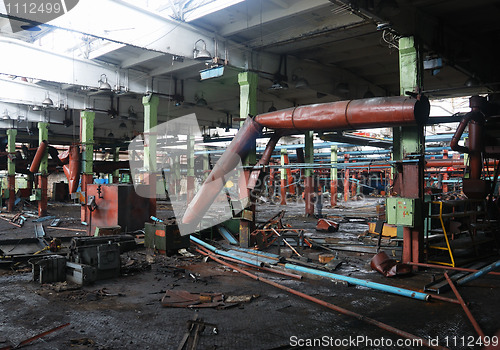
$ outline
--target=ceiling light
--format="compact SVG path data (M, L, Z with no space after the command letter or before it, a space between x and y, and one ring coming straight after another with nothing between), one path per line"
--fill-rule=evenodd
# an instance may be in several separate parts
M32 108L33 111L41 111L41 109L38 105L34 105Z
M239 3L245 0L214 0L203 5L195 7L191 10L188 9L184 15L184 20L187 22L203 17L210 14L221 10L238 3Z
M99 81L98 79L99 86L99 90L110 90L112 89L110 84L108 83L106 74L101 74Z
M464 84L467 87L471 87L478 86L479 84L479 80L473 75L466 80Z
M123 121L121 124L120 122L119 128L124 129L128 128L127 127L125 123Z
M203 97L199 98L196 102L196 106L207 106L208 104L206 100Z
M204 40L202 39L198 39L195 43L194 47L193 54L195 60L204 61L211 60L212 56L210 52L206 49L206 44ZM197 47L197 45L200 41L203 45L203 47L200 51Z
M45 107L48 107L53 106L53 101L50 99L48 91L46 94L46 98L42 101L42 105Z
M111 131L107 136L107 137L112 138L114 137L114 135Z
M134 110L133 106L130 106L128 109L128 119L131 120L136 120L138 119L137 115Z
M5 109L3 114L2 116L2 120L10 120L10 115L9 117L8 111L9 110Z
M275 90L288 89L288 84L285 82L274 81L269 90Z
M277 110L276 106L275 108L273 101L272 104L270 108L269 107L268 112L273 112Z
M296 83L295 86L296 89L304 89L309 88L309 84L307 80L304 78L299 78Z

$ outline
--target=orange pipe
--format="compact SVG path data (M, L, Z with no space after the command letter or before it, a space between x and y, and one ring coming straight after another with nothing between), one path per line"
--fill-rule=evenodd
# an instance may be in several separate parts
M69 151L69 164L64 165L63 168L65 174L68 179L69 185L69 193L75 193L78 187L80 178L80 151L78 145L71 145Z
M45 140L43 140L38 148L34 158L30 167L30 173L34 173L38 172L39 167L43 157L44 156L48 146L48 142Z

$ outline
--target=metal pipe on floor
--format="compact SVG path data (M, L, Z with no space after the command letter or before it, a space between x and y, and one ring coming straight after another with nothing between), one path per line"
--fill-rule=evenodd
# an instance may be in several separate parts
M192 241L198 244L203 246L209 250L217 254L227 257L243 261L254 266L261 267L265 263L261 262L257 262L253 260L246 259L246 258L241 256L237 256L227 252L219 250L207 243L191 235L190 238Z
M352 277L335 274L328 272L323 271L305 267L299 266L292 264L286 263L285 268L290 270L302 272L320 276L333 279L345 281L352 284L366 287L403 296L420 300L427 301L430 299L431 295L419 292L392 286L364 280L359 279Z
M483 268L472 274L460 279L457 281L457 285L463 285L474 280L491 271L499 267L500 267L500 260L497 261Z
M280 284L262 277L260 277L221 260L214 256L213 254L207 253L207 255L215 261L225 266L233 269L255 280L263 282L290 293L323 306L340 313L357 319L385 330L402 337L409 339L418 340L422 345L432 349L444 350L448 348L444 347L431 345L427 340L407 332L398 329L376 320L351 311L327 302L306 294Z
M407 264L415 266L425 267L432 268L450 270L462 271L471 272L478 272L478 270L474 269L456 267L452 267L448 266L431 264L426 263L408 262ZM491 271L487 273L493 275L500 275L500 272L495 272Z
M300 275L290 273L276 269L271 268L267 267L259 267L242 261L237 259L226 257L212 253L208 250L202 246L198 245L197 244L198 248L195 249L201 254L205 253L209 253L214 254L223 259L229 261L245 265L254 268L264 271L270 272L297 279L301 280L303 277Z
M485 335L484 333L475 319L464 301L453 282L450 278L446 272L443 274L455 295L459 301L464 311L481 339L485 339Z

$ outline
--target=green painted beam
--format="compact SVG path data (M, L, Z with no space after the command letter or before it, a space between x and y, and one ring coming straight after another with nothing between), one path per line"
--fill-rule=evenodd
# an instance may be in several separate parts
M195 176L195 153L194 155L195 147L195 140L194 135L188 135L187 142L187 176Z
M93 162L94 140L94 128L95 112L83 110L80 115L81 119L81 142L84 148L82 158L82 170L83 174L93 174Z
M240 88L240 118L245 118L249 115L254 116L257 114L257 95L258 77L257 73L251 72L242 72L238 74L238 81ZM256 162L256 150L255 152L256 144L254 140L252 147L252 151L250 151L247 157L244 161L244 165L254 165ZM240 126L245 122L241 121Z
M336 146L331 146L331 171L330 175L331 181L337 181L338 177L337 167L338 157L338 147Z
M14 155L16 148L15 144L16 142L17 129L8 129L7 132L8 139L7 150L11 155ZM9 157L8 160L8 175L15 175L15 161Z
M158 120L158 114L159 96L152 94L143 97L142 101L144 108L144 128L145 139L147 142L144 147L144 167L152 172L156 171L157 165L156 159L157 143L157 139L156 135L150 134L149 135L149 131L153 128L157 126Z
M40 144L43 141L48 141L48 133L49 123L45 122L39 122L38 124L39 136L39 140ZM48 173L48 152L46 151L42 158L42 161L40 162L39 171L42 175L47 175Z

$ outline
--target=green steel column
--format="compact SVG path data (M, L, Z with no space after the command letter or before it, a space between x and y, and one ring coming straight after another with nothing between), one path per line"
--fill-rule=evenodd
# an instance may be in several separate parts
M251 72L242 72L238 74L238 81L240 88L240 118L245 118L249 115L254 116L257 114L257 96L258 74ZM250 206L246 209L251 211L253 220L252 221L240 220L240 229L239 242L241 247L249 248L250 233L253 231L255 224L255 205L254 200L250 198L251 193L240 186L240 200L245 200L249 198ZM246 158L242 163L246 166L256 164L256 146L254 141L251 150ZM247 182L251 172L247 170L242 174L240 179L245 179L246 181L240 181L240 185ZM239 124L242 125L243 121Z
M335 207L337 203L337 186L338 176L337 169L338 157L337 150L338 152L337 146L331 146L331 169L330 178L331 182L330 185L331 207Z
M418 189L417 206L422 206L423 202L424 174L424 163L423 165L425 143L424 130L423 126L413 126L407 127L395 128L393 140L394 146L394 160L404 160L409 154L421 156L413 159L420 159L417 169L411 171L417 171L417 174L408 174L409 170L401 174L403 183L399 196L408 197L404 190L415 185L414 183L407 187L407 181L414 181L417 177L418 185ZM414 92L418 92L422 87L421 60L419 56L419 51L413 37L404 37L399 39L400 90L400 94L405 95L407 91ZM403 262L420 262L423 257L423 210L415 215L415 223L413 228L407 227L403 227L403 254L402 258Z
M48 132L49 124L46 122L40 122L38 123L39 135L39 140L40 144L43 141L48 141ZM45 153L40 164L39 171L42 175L47 175L48 167L48 152L45 152Z
M304 178L305 194L305 214L308 216L314 216L314 206L312 201L314 189L313 178L314 172L313 168L306 168L304 173L305 179ZM314 164L314 154L313 135L313 131L306 131L305 134L305 160L306 164Z
M285 158L287 154L287 150L283 148L282 148L280 154L281 152L281 165L283 166L280 170L280 186L281 192L280 190L281 198L281 205L286 205L286 196L287 190L286 192L287 179L287 175L286 168L284 167L286 164L286 160Z
M82 173L88 175L93 174L93 162L94 140L94 128L95 112L87 111L81 111L81 141L83 148L82 163Z
M7 150L9 154L8 157L8 187L9 195L8 206L8 211L11 212L14 210L15 198L15 153L16 149L15 145L17 132L17 129L8 129L7 132L8 139Z
M158 181L158 177L156 172L157 168L157 138L156 134L150 133L150 129L157 127L158 117L157 119L159 101L159 97L150 93L149 95L143 97L142 101L144 108L144 138L145 142L144 149L144 166L149 172L148 177L144 180L150 187L149 214L152 216L156 216L156 199L157 193L164 193L163 189L159 190L158 187L163 187L162 183Z
M195 168L194 170L195 164L195 140L194 135L188 135L187 142L187 204L191 201L194 196L195 192Z
M144 96L142 101L144 108L144 130L145 136L153 128L157 126L158 120L157 116L159 101L159 97L155 95L149 94L151 95ZM156 149L157 139L156 134L148 134L148 141L144 148L144 167L148 169L152 172L156 171L157 164L156 159Z
M82 167L81 190L84 195L84 201L81 208L81 222L88 222L90 215L86 205L87 195L87 185L93 183L93 164L94 142L94 128L95 112L85 110L80 112L80 139L82 146Z
M41 191L41 197L38 203L38 213L39 217L46 216L47 212L47 205L48 199L47 195L48 183L48 152L45 152L40 163L39 170L39 187ZM39 142L48 141L48 132L49 124L45 122L38 122L39 136Z

